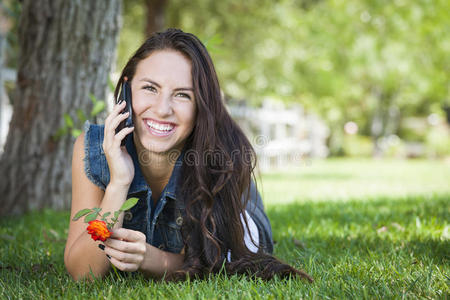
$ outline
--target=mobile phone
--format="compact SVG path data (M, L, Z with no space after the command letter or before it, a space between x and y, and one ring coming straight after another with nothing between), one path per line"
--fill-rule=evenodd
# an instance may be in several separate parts
M131 88L126 77L125 77L122 84L121 88L121 92L116 100L116 104L120 104L123 101L127 102L126 103L125 107L122 111L122 113L124 113L129 112L129 113L128 117L119 124L115 131L116 134L121 130L126 127L131 127L133 126L133 122L132 117L133 116L132 109L132 101ZM129 133L121 142L121 146L125 145L128 138L129 138Z

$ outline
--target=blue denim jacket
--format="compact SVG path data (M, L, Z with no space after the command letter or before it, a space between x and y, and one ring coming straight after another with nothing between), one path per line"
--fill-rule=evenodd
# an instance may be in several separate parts
M129 188L127 198L136 197L140 200L134 207L124 213L123 227L129 229L140 231L146 235L146 242L162 250L179 253L184 246L181 234L181 228L185 211L184 201L179 193L178 187L182 184L179 179L184 152L178 158L168 183L161 194L154 208L152 198L152 192L141 171L133 139L131 135L126 141L126 148L133 161L135 172L134 178ZM104 134L104 125L91 124L87 120L84 125L85 138L84 143L85 148L84 169L87 176L94 184L105 190L110 180L110 174L109 169L102 145ZM246 207L247 211L258 227L259 242L265 252L272 253L273 249L272 233L270 223L265 213L261 197L252 183L249 202Z

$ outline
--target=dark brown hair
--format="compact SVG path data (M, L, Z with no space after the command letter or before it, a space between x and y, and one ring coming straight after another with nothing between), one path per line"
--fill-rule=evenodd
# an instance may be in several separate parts
M244 134L228 113L222 100L219 83L213 63L205 47L195 35L176 29L167 29L166 31L156 33L146 40L130 59L123 70L115 90L116 99L124 77L132 80L139 62L147 57L154 51L167 49L177 51L189 58L192 64L192 77L197 109L197 115L194 128L185 145L185 149L196 154L198 159L183 164L181 177L184 181L181 190L181 195L190 195L185 197L186 213L181 231L185 247L184 263L181 269L171 274L166 278L174 280L189 277L203 278L211 273L217 273L224 267L227 274L244 274L269 279L275 276L287 277L295 274L312 282L311 277L304 272L281 262L261 249L256 253L252 253L244 244L244 230L240 218L249 199L242 195L249 195L250 185L252 180L256 183L254 172L256 157L254 150ZM227 250L231 250L231 262L226 261ZM220 159L215 155L206 155L206 153L219 153Z

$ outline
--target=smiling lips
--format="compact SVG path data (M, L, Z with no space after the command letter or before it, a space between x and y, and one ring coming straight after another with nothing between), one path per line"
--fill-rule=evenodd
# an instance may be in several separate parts
M173 133L175 128L176 128L176 124L169 122L160 122L153 119L145 119L143 120L147 128L152 135L159 136L167 136Z

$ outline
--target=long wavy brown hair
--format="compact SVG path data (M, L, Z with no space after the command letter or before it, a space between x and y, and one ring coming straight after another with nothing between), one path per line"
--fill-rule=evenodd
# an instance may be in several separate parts
M180 190L185 202L186 212L181 230L185 249L184 263L181 269L169 275L166 280L178 280L188 278L203 278L212 273L217 273L223 270L228 274L245 274L271 280L276 274L280 277L298 276L312 282L312 278L302 270L298 270L280 261L271 255L263 251L261 245L258 253L251 252L246 246L244 240L244 229L240 219L249 199L245 195L250 195L250 186L252 181L256 184L254 169L256 164L255 152L249 141L239 127L230 116L222 100L219 83L212 60L202 42L192 34L173 28L154 34L146 40L130 59L123 70L115 90L116 99L124 77L132 80L139 62L147 57L154 51L168 49L177 51L189 58L192 64L192 77L197 109L195 126L185 145L189 153L185 156L181 174L184 181ZM227 251L231 249L231 262L226 261Z

